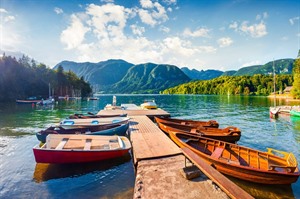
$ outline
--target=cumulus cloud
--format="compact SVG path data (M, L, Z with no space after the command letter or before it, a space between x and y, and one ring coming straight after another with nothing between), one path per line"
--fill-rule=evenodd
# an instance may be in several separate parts
M56 7L55 6L54 11L56 14L62 14L63 12L64 11L60 8Z
M134 24L129 27L131 28L134 35L142 36L145 31L145 28L144 27L140 27Z
M230 46L233 42L233 40L229 37L224 37L219 39L217 40L219 41L217 41L219 45L219 47L225 47Z
M194 31L192 31L188 28L186 28L183 33L184 36L191 37L207 37L208 39L209 35L210 30L205 28L200 28Z
M243 33L247 35L249 35L254 38L259 38L264 36L268 34L266 26L266 24L262 21L259 23L254 24L250 25L248 21L244 21L240 24L239 24L236 22L234 22L231 24L229 26L230 29L234 29L235 31Z
M140 3L142 7L141 9L138 9L138 14L142 22L153 27L154 26L158 24L160 24L168 20L169 19L167 13L166 9L159 3L158 2L154 2L154 3L150 0L141 0Z
M63 44L64 42L67 46L66 49L73 49L77 47L84 41L85 35L90 29L90 28L84 26L84 25L78 17L74 14L71 17L71 25L61 33L60 39Z

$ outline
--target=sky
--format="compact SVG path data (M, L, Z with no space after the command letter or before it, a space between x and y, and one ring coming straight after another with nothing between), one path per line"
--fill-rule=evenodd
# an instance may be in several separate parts
M273 60L288 58L296 58L299 50L300 41L300 0L294 0L189 0L38 0L0 0L0 50L8 52L21 52L51 67L64 60L79 62L91 62L95 63L112 59L121 59L134 64L150 63L163 64L168 64L200 70L212 69L225 71L232 70L237 70L242 67L266 63Z

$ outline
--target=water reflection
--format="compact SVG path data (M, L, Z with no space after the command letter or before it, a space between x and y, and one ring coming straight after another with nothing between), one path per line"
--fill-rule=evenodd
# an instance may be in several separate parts
M50 164L38 163L36 164L33 176L34 181L38 183L46 181L53 179L56 179L70 177L85 175L85 174L97 171L103 171L122 164L131 160L131 158L130 154L128 154L124 156L119 158L98 162L89 163L71 164Z
M258 199L268 199L272 198L273 199L281 199L285 198L286 199L291 198L295 198L291 185L270 185L254 183L247 181L246 181L229 176L226 176L232 181L250 194L255 198Z

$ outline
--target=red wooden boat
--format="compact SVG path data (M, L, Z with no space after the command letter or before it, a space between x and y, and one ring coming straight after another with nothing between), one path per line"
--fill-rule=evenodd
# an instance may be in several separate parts
M47 136L46 143L41 146L38 145L33 148L33 152L37 163L52 163L56 164L73 163L79 163L92 162L115 158L120 157L128 153L131 148L130 142L127 137L119 136L100 136L78 135L69 135L51 134Z
M163 130L165 133L169 134L169 131L172 131L185 133L194 134L213 139L234 143L238 141L240 139L241 135L241 131L236 127L230 127L232 126L223 129L215 128L203 127L201 126L196 128L192 126L173 123L158 122L158 125L162 131Z
M234 144L217 140L207 138L196 135L171 131L169 131L171 139L182 148L187 147L214 167L220 172L228 175L248 181L265 184L290 184L296 182L300 174L297 161L293 154L286 152L268 148L268 152L264 152Z
M180 119L170 118L155 117L156 122L158 123L165 122L163 123L179 124L194 127L194 128L201 127L205 127L218 128L219 126L218 122L217 122L214 120L205 121L191 120Z

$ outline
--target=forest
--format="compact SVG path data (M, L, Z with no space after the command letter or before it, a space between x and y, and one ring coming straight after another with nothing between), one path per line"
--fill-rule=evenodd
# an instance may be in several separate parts
M85 97L90 95L92 91L90 84L84 80L84 77L78 78L76 74L70 71L65 72L62 67L58 67L56 71L45 66L47 65L40 63L38 63L33 59L28 58L30 57L23 55L18 61L15 57L7 56L4 53L0 58L0 102L7 101L14 101L17 99L26 99L33 96L39 99L44 98L44 99L49 97L49 85L51 85L51 95L55 97L68 95L73 96Z
M247 75L241 76L222 76L209 80L205 80L195 81L187 83L171 88L165 90L160 93L165 94L205 94L228 95L259 95L265 96L269 95L274 92L274 84L276 89L276 93L283 93L283 90L288 86L293 86L291 91L292 97L296 99L300 99L300 60L298 57L293 64L293 70L292 74L283 74L275 76L275 85L274 82L274 75L272 74L269 75L255 74L251 76Z

